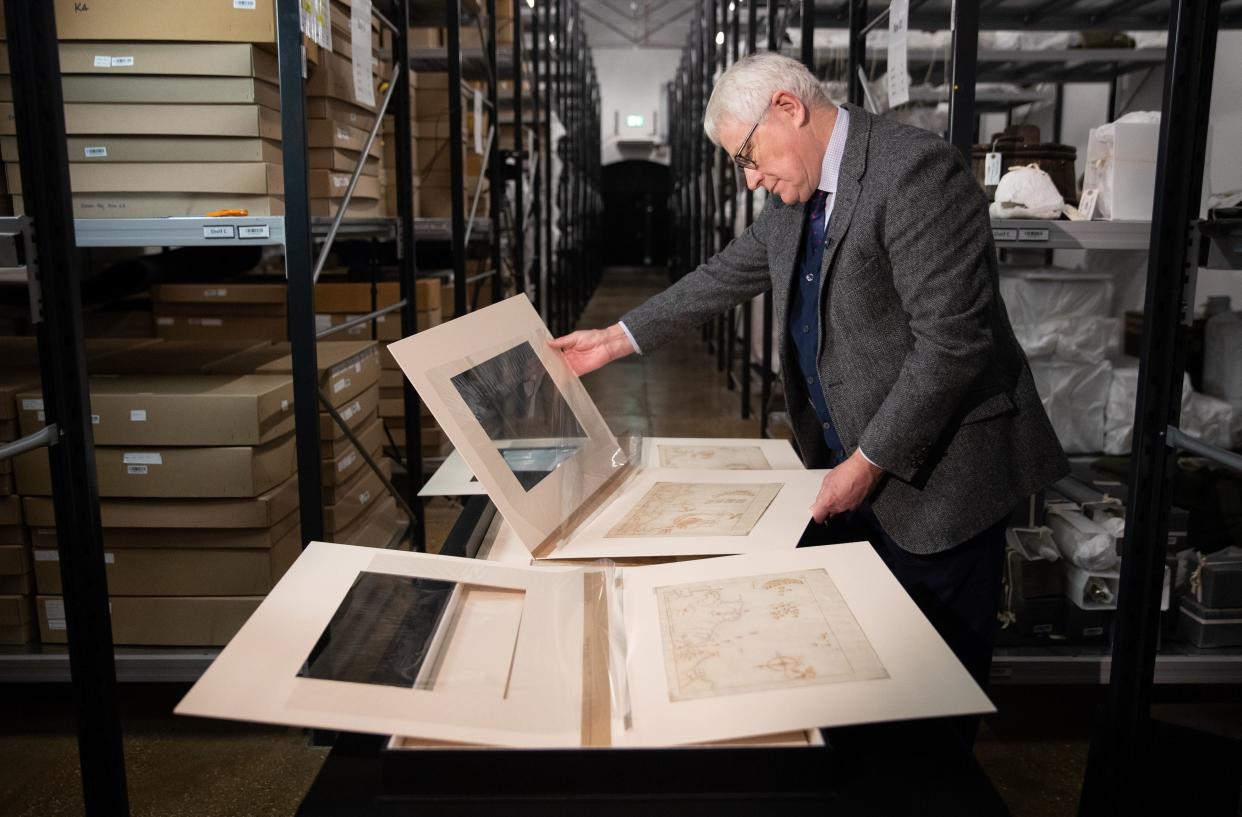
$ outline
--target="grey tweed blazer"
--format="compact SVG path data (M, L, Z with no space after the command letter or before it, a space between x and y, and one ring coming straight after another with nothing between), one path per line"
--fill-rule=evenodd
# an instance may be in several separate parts
M1037 393L1029 366L1016 340L998 291L998 273L985 196L955 149L931 133L876 116L850 104L850 124L821 272L821 331L817 364L826 399L842 442L850 451L858 447L887 472L870 501L884 529L907 551L924 554L951 549L1002 519L1025 497L1068 473L1069 467ZM803 205L786 206L773 196L752 226L714 257L622 318L640 347L647 352L717 314L772 289L776 325L784 330L804 224ZM824 467L828 450L797 369L785 330L779 340L784 385L798 449L807 467Z

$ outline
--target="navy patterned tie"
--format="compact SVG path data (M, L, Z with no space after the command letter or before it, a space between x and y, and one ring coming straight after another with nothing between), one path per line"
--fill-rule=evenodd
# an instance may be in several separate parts
M822 190L816 190L809 202L808 215L809 220L804 251L805 268L811 271L810 274L817 275L822 261L826 228L826 205L828 193Z

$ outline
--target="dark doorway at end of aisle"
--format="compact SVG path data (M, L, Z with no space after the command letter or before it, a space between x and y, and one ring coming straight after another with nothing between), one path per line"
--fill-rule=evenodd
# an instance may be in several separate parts
M667 263L668 243L668 199L670 191L670 174L668 166L649 161L629 160L606 165L602 170L604 209L605 266L663 266Z

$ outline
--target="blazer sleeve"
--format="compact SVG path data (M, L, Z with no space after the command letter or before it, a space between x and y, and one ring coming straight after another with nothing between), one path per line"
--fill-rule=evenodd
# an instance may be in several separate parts
M875 464L904 481L913 481L936 443L956 414L970 387L988 365L994 350L990 318L995 290L987 254L993 252L986 198L953 147L944 141L928 139L917 146L893 177L884 218L884 232L894 285L908 319L913 340L895 383L860 436L859 446Z
M761 214L747 230L728 244L725 248L669 287L626 314L620 319L644 354L717 315L771 288L768 257L768 247L776 210L784 205L771 198Z

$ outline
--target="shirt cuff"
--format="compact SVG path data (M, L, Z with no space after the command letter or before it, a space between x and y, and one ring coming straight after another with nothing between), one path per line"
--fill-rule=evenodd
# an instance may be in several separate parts
M641 355L643 354L641 349L630 331L623 321L618 321L619 324L634 350L637 354Z
M866 454L861 448L856 449L860 455L872 465L881 470L885 470L876 463L869 457Z

